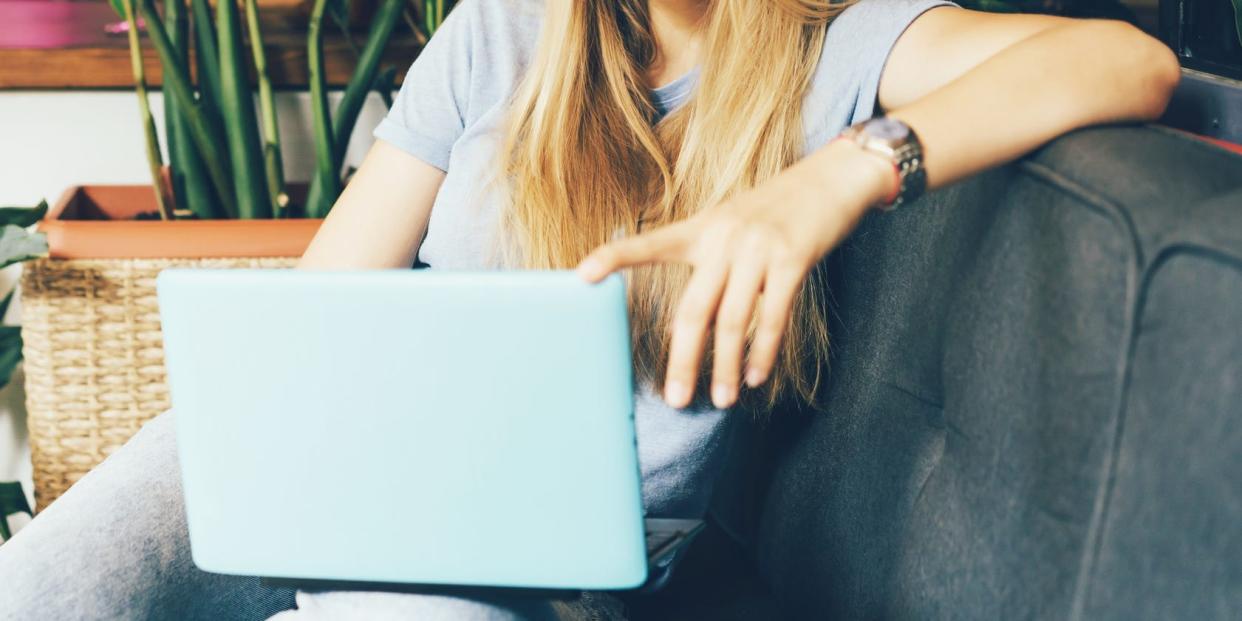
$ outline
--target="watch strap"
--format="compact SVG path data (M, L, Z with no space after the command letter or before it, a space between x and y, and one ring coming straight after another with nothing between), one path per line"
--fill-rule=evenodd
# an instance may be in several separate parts
M867 151L882 157L892 163L896 178L895 189L888 199L877 206L883 210L891 210L917 199L926 192L927 180L922 144L914 130L904 123L895 119L886 118L871 120L856 124L847 129L841 134L841 138L849 140ZM899 123L905 130L904 138L897 140L888 139L872 135L868 126L881 121L887 123Z

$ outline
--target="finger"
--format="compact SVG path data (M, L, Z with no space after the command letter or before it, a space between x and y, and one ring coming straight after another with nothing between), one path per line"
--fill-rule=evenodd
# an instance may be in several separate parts
M722 409L732 406L737 400L742 373L741 369L744 346L764 277L766 265L757 258L749 258L738 262L732 267L715 322L714 335L715 352L711 396L715 406Z
M715 314L725 283L729 266L723 261L715 261L696 268L685 290L674 317L669 352L668 368L665 385L665 400L675 408L684 408L690 404L696 384L708 326Z
M804 276L801 270L786 268L777 268L769 271L765 280L763 298L761 304L758 324L749 352L745 382L752 388L762 385L769 377L774 366L793 305L800 289Z
M622 268L656 262L666 262L683 261L683 250L686 245L687 235L685 226L679 223L601 246L592 252L578 264L577 270L580 276L589 282L598 282L608 275Z

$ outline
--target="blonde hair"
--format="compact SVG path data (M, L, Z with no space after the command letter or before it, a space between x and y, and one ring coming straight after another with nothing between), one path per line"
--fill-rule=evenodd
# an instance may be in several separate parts
M704 58L693 98L656 124L657 112L644 77L658 51L648 18L647 0L548 0L538 51L513 101L502 157L511 202L503 222L522 266L533 269L572 268L591 250L620 234L631 235L684 219L770 178L799 159L803 152L802 102L817 64L827 24L849 4L818 0L712 0L704 26ZM827 354L826 308L814 278L809 278L798 296L775 369L761 394L769 407L789 396L813 403ZM668 323L690 272L685 266L652 266L632 270L629 286L636 373L639 379L660 386L666 368Z

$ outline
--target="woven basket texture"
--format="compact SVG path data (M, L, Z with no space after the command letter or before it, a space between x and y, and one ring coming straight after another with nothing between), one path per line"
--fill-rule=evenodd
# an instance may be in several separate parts
M222 268L263 268L292 267L296 258L207 258L203 259L147 259L35 260L24 265L22 281L22 330L29 428L37 509L43 509L137 432L143 423L169 408L155 282L158 272L171 267Z

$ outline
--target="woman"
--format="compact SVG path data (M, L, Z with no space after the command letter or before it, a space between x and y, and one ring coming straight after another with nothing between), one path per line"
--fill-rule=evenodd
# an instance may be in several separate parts
M1153 119L1161 114L1179 75L1176 58L1164 47L1125 24L969 12L938 0L778 0L467 0L458 7L413 66L392 112L376 131L378 140L301 262L304 269L404 268L419 260L436 268L570 268L592 281L629 267L637 373L642 380L636 411L646 506L652 515L702 516L721 462L729 408L765 409L781 400L813 401L827 346L822 303L808 274L870 208L909 203L921 193L1022 155L1063 132L1095 123ZM248 616L290 618L552 618L554 606L537 600L467 600L417 595L329 592L289 594L246 579L203 574L189 560L168 415L164 415L62 498L0 551L4 604L20 618ZM568 608L616 609L608 596L586 596Z

